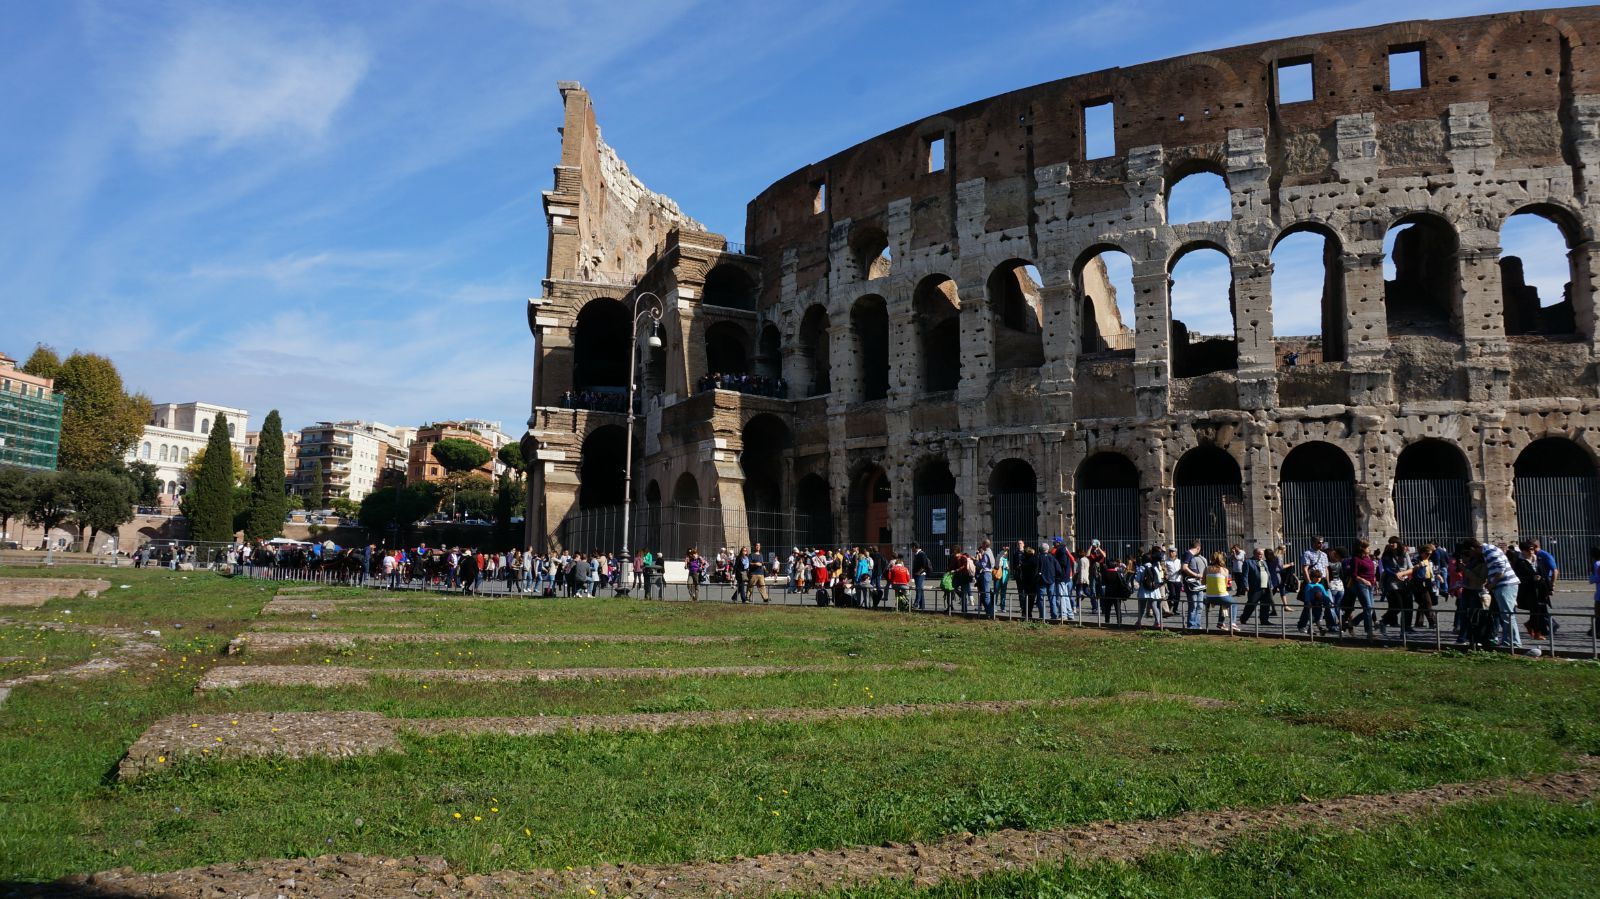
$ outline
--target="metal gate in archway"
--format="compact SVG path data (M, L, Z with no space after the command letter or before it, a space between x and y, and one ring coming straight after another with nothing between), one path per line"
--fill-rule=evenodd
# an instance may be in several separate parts
M915 516L914 537L938 564L936 550L941 552L961 543L961 501L958 494L927 494L915 496Z
M1589 547L1600 544L1600 480L1593 476L1563 476L1559 477L1516 477L1513 483L1518 525L1518 538L1539 538L1543 549L1552 553L1565 577L1582 576L1589 568Z
M1348 554L1352 553L1358 536L1355 485L1348 481L1284 481L1279 484L1282 509L1282 541L1295 557L1310 546L1314 537L1323 536L1328 547L1341 549Z
M1394 487L1395 512L1400 536L1408 545L1420 546L1426 543L1443 543L1446 549L1453 551L1457 543L1473 536L1471 501L1468 481L1456 479L1396 480Z
M1202 551L1207 555L1228 550L1232 545L1244 543L1245 518L1242 488L1239 484L1182 485L1175 488L1174 505L1177 545L1185 550L1192 541L1198 540Z
M1143 540L1140 527L1140 510L1139 489L1134 487L1080 489L1076 491L1074 507L1076 544L1080 547L1086 546L1093 540L1099 540L1109 553L1122 557L1138 554Z
M1039 542L1038 521L1038 495L1032 492L1022 493L999 493L991 495L991 531L989 536L996 546L1012 545L1019 540L1029 545L1035 545Z

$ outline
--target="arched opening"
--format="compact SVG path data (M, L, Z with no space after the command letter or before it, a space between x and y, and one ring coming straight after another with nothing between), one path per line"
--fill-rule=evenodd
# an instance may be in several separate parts
M200 431L201 434L209 434L211 423L210 419L202 419Z
M746 374L748 369L747 334L738 323L724 321L712 324L705 333L706 372L711 377Z
M887 396L889 384L889 332L886 302L881 296L869 295L857 300L851 310L851 326L857 357L860 382L860 401L870 401L883 399Z
M886 471L875 463L859 467L852 480L847 500L848 508L849 534L852 545L877 547L887 551L893 544L889 513L891 486Z
M1142 541L1140 522L1140 475L1136 465L1125 455L1115 452L1098 452L1088 457L1079 465L1074 481L1074 513L1076 541L1081 547L1098 538L1109 553L1114 551L1123 556L1138 553Z
M662 491L658 482L652 478L647 485L644 494L644 514L635 519L630 545L634 547L657 547L665 551L662 541L665 537L663 525Z
M829 316L822 305L814 305L807 310L802 320L798 338L800 367L797 373L804 396L820 396L831 392L829 356Z
M179 461L186 464L190 459L190 450L187 446L181 449Z
M996 370L1036 368L1044 363L1042 327L1043 319L1041 285L1037 269L1025 260L1015 259L1001 264L991 274L987 283L987 292L993 315L994 348L992 356Z
M1390 228L1385 237L1385 298L1388 327L1391 334L1454 337L1459 333L1459 276L1456 255L1458 245L1456 233L1444 219L1428 214L1405 217Z
M630 317L627 307L617 300L598 298L585 304L579 312L573 334L573 384L576 391L626 391L629 371Z
M159 448L159 456L158 461L163 462L168 462L169 448L167 444L161 444Z
M758 341L754 369L754 374L775 382L781 378L781 339L776 325L768 324L762 328ZM782 391L775 391L778 395L782 396Z
M743 480L743 493L750 544L761 543L764 548L773 548L790 543L790 516L784 514L784 476L792 445L792 438L788 426L772 414L760 414L751 418L744 427L739 462Z
M1346 308L1340 245L1334 234L1321 226L1301 225L1284 231L1272 249L1272 325L1278 361L1286 366L1345 361Z
M1340 547L1348 553L1352 551L1358 534L1354 465L1347 454L1337 446L1323 441L1312 441L1297 446L1286 455L1280 469L1280 483L1284 544L1296 552L1309 548L1314 537L1323 536L1330 547Z
M892 255L887 235L881 228L867 227L853 235L851 242L852 257L857 268L858 277L862 280L874 280L888 275L892 267Z
M1535 440L1519 454L1514 465L1514 494L1520 538L1540 540L1542 548L1554 554L1560 568L1567 577L1582 577L1588 568L1588 549L1600 543L1600 485L1593 456L1574 441L1559 436Z
M152 448L150 442L147 441L142 443L141 447L140 458L144 460L150 460L152 455Z
M955 478L946 459L940 455L926 460L915 469L913 486L915 513L914 537L929 553L931 558L936 559L950 547L960 543L961 499L957 492Z
M1038 484L1034 469L1028 462L1018 459L1006 459L995 465L989 480L991 507L991 538L996 545L1012 544L1019 540L1031 545L1038 542Z
M1238 463L1229 453L1214 445L1207 444L1191 449L1180 458L1174 471L1174 497L1175 529L1178 545L1185 549L1196 539L1206 554L1227 550L1232 544L1244 542L1244 510L1241 472Z
M933 275L923 280L915 291L914 304L920 345L922 385L925 394L956 390L961 378L960 303L954 280L942 275Z
M834 532L832 516L831 494L827 480L819 474L811 473L796 481L794 509L799 517L796 522L797 545L803 549L812 548L831 548L834 544Z
M702 506L698 482L690 472L683 472L674 483L670 524L664 546L675 544L676 554L686 554L689 548L699 548L704 555L710 547L702 546L706 516Z
M1196 222L1229 221L1232 217L1230 192L1225 177L1214 170L1200 168L1176 178L1169 187L1166 208L1168 225L1178 225Z
M564 520L559 531L562 545L572 551L588 552L600 550L612 551L621 546L623 535L623 515L626 449L626 434L622 426L610 425L595 429L585 439L580 449L578 497L576 507ZM636 524L632 529L636 535L642 529Z
M702 292L702 305L752 311L756 309L755 281L741 268L730 264L722 264L714 267L707 273Z
M1238 351L1235 326L1235 298L1229 257L1219 249L1206 245L1190 245L1176 254L1169 270L1169 284L1171 300L1171 362L1173 377L1193 377L1237 368Z
M1564 230L1565 215L1535 207L1510 216L1503 225L1500 234L1501 255L1500 260L1505 329L1507 335L1569 335L1578 333L1571 290L1573 263L1570 257L1570 230Z
M1075 272L1080 312L1080 352L1093 353L1133 350L1135 313L1131 258L1119 249L1105 248L1086 256Z
M1428 541L1452 548L1461 540L1472 536L1472 514L1469 485L1470 469L1466 458L1458 447L1439 439L1425 439L1409 445L1401 452L1397 461L1393 491L1399 536L1416 546Z

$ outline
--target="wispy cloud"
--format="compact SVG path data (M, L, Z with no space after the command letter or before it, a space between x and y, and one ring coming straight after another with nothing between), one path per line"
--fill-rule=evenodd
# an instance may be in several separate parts
M360 39L350 32L333 33L314 26L206 12L180 23L160 46L131 111L137 128L148 147L164 151L196 141L220 150L261 138L321 141L338 111L348 102L369 67L369 52Z

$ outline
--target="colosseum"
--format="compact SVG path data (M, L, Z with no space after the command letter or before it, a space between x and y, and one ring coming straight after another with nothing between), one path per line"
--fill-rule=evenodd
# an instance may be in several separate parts
M1212 547L1402 534L1414 540L1539 535L1574 562L1600 534L1596 203L1600 142L1600 9L1589 7L1392 25L1281 40L1065 78L924 117L782 177L749 202L743 245L707 231L670 199L648 190L602 140L589 94L565 81L562 156L544 200L549 227L548 276L527 314L535 338L534 407L523 449L531 461L529 542L585 549L620 543L625 489L633 491L631 543L679 555L691 544L951 546L980 539L1096 538L1120 546L1199 539ZM1566 288L1538 292L1502 244L1502 229L1527 220L1548 229L1552 259L1566 261ZM1193 329L1172 314L1184 260L1204 253L1224 256L1209 302L1220 327ZM1321 288L1274 306L1274 261L1286 240L1318 245ZM1169 201L1192 179L1224 186L1227 205L1208 220L1172 221ZM626 398L637 381L631 437Z

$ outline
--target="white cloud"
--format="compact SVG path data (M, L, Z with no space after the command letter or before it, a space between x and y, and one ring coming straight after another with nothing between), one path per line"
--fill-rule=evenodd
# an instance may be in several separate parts
M320 140L365 75L371 58L363 42L352 35L231 16L207 14L183 22L170 34L136 96L132 110L140 134L150 147L164 150L199 141L219 150L260 138Z

